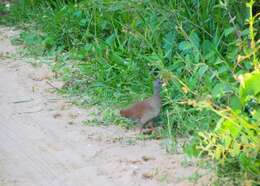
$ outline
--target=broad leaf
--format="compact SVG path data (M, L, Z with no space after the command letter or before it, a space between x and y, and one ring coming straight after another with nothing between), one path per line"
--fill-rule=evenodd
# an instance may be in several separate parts
M242 76L240 84L240 99L242 104L245 105L248 100L247 99L253 96L254 97L256 98L259 103L260 101L260 71L253 71L255 72L244 74L246 75Z

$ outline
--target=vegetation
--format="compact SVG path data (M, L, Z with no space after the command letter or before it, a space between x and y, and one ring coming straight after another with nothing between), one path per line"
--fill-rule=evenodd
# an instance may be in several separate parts
M104 112L105 119L115 123L121 123L114 110L130 103L134 100L146 97L151 94L151 86L153 79L160 77L166 84L162 93L164 107L158 122L164 129L162 134L166 133L171 136L192 136L193 142L185 147L185 151L189 154L207 155L218 161L220 176L232 176L235 184L257 184L260 170L259 153L260 94L259 35L257 28L259 28L259 13L253 16L252 11L254 0L160 0L69 0L44 1L36 0L20 0L11 5L8 11L4 6L0 6L0 11L9 15L0 17L0 22L11 25L15 23L25 27L20 39L27 46L31 55L44 55L55 56L51 68L66 82L63 89L64 93L80 96L81 103L109 105L111 109Z

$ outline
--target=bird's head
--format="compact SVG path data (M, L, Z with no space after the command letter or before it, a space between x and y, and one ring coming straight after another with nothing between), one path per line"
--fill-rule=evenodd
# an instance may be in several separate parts
M160 79L158 79L154 81L153 84L154 89L154 93L159 93L161 88L162 82Z

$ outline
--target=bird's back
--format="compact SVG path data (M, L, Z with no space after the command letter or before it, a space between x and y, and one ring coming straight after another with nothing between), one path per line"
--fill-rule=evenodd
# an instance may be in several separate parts
M154 96L148 99L137 103L131 106L127 109L123 110L120 111L121 116L128 117L126 118L138 119L147 118L152 119L158 115L160 111L161 105L161 100L159 96Z
M142 102L137 102L137 103L124 110L121 110L120 112L121 116L128 118L135 119L141 119L147 111L152 109L152 108L149 102L145 101L140 101Z

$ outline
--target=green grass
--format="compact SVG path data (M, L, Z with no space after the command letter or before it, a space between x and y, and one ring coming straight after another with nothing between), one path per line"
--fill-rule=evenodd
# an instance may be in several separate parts
M104 108L102 116L105 123L113 123L124 126L129 123L118 116L118 110L122 108L136 100L142 99L152 94L152 81L160 76L168 85L162 89L163 109L156 123L164 129L159 134L170 139L180 136L196 138L199 131L213 131L219 117L214 112L204 109L199 109L195 106L199 101L209 98L218 106L228 106L233 107L234 100L238 99L238 84L234 77L253 69L252 63L247 59L237 67L237 57L247 49L249 31L245 22L249 15L244 0L221 1L217 0L129 0L97 0L65 1L61 0L51 1L22 0L15 2L8 10L1 4L0 11L9 15L0 18L0 23L10 25L21 25L24 30L17 42L25 44L30 55L41 56L52 56L54 60L50 66L65 83L63 93L80 97L78 104L83 105L100 105ZM195 144L186 148L187 154L193 154ZM171 152L175 148L177 141L168 144Z
M205 1L180 1L174 0L164 1L148 0L138 1L134 0L128 1L111 0L97 1L84 0L77 3L60 1L35 1L24 0L16 2L10 9L8 19L9 25L26 22L27 28L21 35L21 41L27 46L30 53L34 55L53 55L56 59L52 65L53 70L67 83L64 89L66 93L83 97L90 96L93 104L107 105L117 110L136 100L144 98L152 94L152 80L159 77L167 81L167 86L163 88L162 93L164 108L157 123L168 130L167 123L171 124L172 130L171 135L181 135L188 136L202 130L208 130L213 129L218 118L212 111L200 110L189 105L182 103L192 99L203 99L208 95L213 95L213 99L219 104L230 104L230 99L236 96L237 92L232 74L241 73L251 68L250 64L245 63L243 67L238 69L233 69L239 50L236 45L237 38L234 26L230 22L229 15L238 17L236 23L238 28L246 34L247 30L243 24L246 14L244 2L238 1L233 1L229 4L224 6L215 0ZM169 116L169 122L166 116L167 111ZM110 120L115 117L106 117Z
M21 35L21 41L27 46L30 53L34 55L52 55L56 59L52 65L53 70L67 83L64 89L66 93L83 97L90 96L93 104L98 104L108 105L117 109L121 108L137 99L142 99L152 94L152 80L159 77L167 81L167 86L163 88L162 95L164 106L161 114L158 123L168 130L167 123L171 124L172 130L171 135L190 135L202 130L209 130L213 128L218 117L212 111L200 110L188 104L182 104L191 100L201 100L210 94L219 105L225 104L230 105L230 100L237 95L236 83L232 75L241 73L252 68L251 63L243 63L241 68L234 69L233 67L236 62L236 57L240 51L237 45L237 38L235 28L230 22L230 15L237 17L236 25L246 38L247 29L242 25L246 17L245 4L241 1L233 1L226 5L222 5L216 0L204 1L178 1L174 0L164 1L147 0L141 1L120 1L116 0L96 1L83 0L76 3L66 3L62 1L34 1L22 0L15 3L10 9L8 18L1 18L10 25L26 22L27 28ZM169 122L166 116L167 111L169 116Z
M149 96L152 92L151 87L153 79L160 77L168 81L167 87L163 89L162 93L164 108L158 123L167 128L166 121L166 110L168 110L173 133L184 135L189 135L198 130L208 130L214 126L214 122L217 118L215 114L208 111L202 111L180 103L184 100L203 97L213 92L215 97L221 103L220 96L231 97L237 91L230 88L234 80L230 74L234 73L231 67L235 61L234 57L238 52L234 42L236 37L228 18L228 13L224 8L218 7L218 1L167 1L163 2L150 0L146 1L82 1L76 5L57 3L57 5L33 4L29 12L25 7L29 5L27 1L20 1L19 6L13 6L12 17L18 17L22 20L14 20L19 22L27 20L38 32L28 30L21 35L22 39L34 55L57 55L57 59L53 65L53 69L62 76L64 81L68 82L65 88L67 93L77 95L90 95L94 103L102 103L106 105L115 105L120 108L136 100ZM230 11L234 9L238 12L243 5L239 2L237 7L231 7ZM191 91L185 92L183 87L188 87ZM208 18L209 12L213 12ZM223 16L227 19L219 18Z

